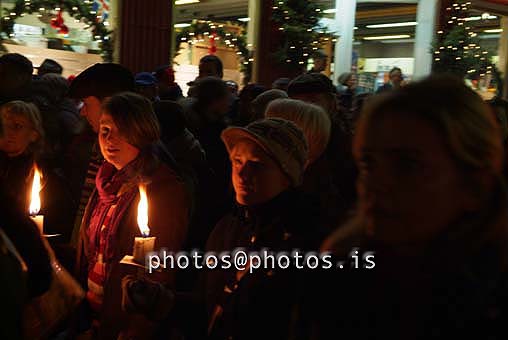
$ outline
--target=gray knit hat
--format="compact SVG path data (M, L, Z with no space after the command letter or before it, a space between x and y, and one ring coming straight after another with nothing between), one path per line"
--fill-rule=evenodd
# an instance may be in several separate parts
M279 164L282 170L289 178L293 187L301 184L304 171L304 167L308 157L308 147L307 142L303 133L294 123L280 118L266 118L266 119L255 121L244 128L240 127L231 127L226 129L222 132L221 137L229 153L237 142L243 139L249 139L257 144L271 157Z

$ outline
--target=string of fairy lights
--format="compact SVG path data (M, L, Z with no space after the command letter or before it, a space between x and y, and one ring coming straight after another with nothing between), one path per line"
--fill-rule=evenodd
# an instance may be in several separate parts
M15 20L19 17L23 17L27 14L35 14L39 18L46 16L54 16L62 11L66 11L74 20L77 23L81 22L85 24L84 29L91 29L92 35L92 40L99 43L103 59L111 62L113 53L113 45L111 39L111 35L112 31L108 29L110 25L109 21L103 20L102 16L93 9L94 1L90 0L61 0L57 1L51 0L16 0L13 7L8 10L4 9L4 13L0 20L0 26L2 34L2 39L12 38L15 36L13 31Z
M247 43L247 37L244 27L230 23L219 23L208 20L194 20L189 26L185 27L177 28L176 41L176 50L178 54L181 43L187 43L192 46L201 43L213 44L218 44L222 43L226 47L235 50L239 58L242 71L248 76L251 72L254 59L250 50L253 46ZM239 31L238 35L235 31Z
M478 34L474 30L470 22L471 18L469 16L472 3L469 1L456 1L451 6L446 8L447 21L444 29L437 31L439 44L434 49L434 60L435 64L444 63L456 63L456 65L464 65L466 74L469 75L477 74L480 76L484 76L493 72L494 68L490 61L491 57L488 51L483 49L479 43ZM480 19L484 20L489 18L489 14L485 12Z

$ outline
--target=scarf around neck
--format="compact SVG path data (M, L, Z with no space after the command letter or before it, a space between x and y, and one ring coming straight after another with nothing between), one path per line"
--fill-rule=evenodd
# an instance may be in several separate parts
M112 205L117 205L108 223L106 233L104 234L106 245L104 253L104 262L109 262L115 255L116 236L120 223L137 194L138 190L137 184L138 180L134 172L137 166L136 159L118 172L113 165L107 162L100 167L96 177L96 182L97 194L94 198L91 206L92 210L89 221L89 226L87 232L89 241L89 268L92 268L95 263L99 249L101 229L107 214Z

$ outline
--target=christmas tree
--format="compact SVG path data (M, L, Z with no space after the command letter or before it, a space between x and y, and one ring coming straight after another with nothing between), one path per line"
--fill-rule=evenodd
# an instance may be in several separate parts
M325 28L320 25L320 20L324 15L315 0L275 0L273 3L273 13L272 18L282 35L279 49L275 52L274 56L278 63L289 69L293 69L300 70L307 65L308 60L312 55L313 51L318 50L323 40L328 40L324 33Z
M478 36L471 24L470 11L471 2L459 1L455 1L450 7L446 8L447 14L447 21L441 30L437 32L437 38L433 45L432 51L434 56L433 68L433 72L438 73L451 73L463 78L474 79L478 79L488 74L492 74L497 77L499 73L492 62L490 53L481 46Z

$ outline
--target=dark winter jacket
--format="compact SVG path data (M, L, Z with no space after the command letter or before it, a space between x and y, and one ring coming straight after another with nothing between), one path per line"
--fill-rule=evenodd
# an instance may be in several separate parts
M99 339L116 339L120 333L137 338L149 338L152 330L152 324L142 317L130 315L121 310L121 301L122 295L121 280L125 275L136 273L136 269L118 263L126 255L131 255L133 251L134 238L141 235L137 223L137 208L139 200L137 176L125 182L119 191L120 195L129 195L135 191L124 213L120 218L113 240L112 257L107 259L107 270L104 288L103 308L100 314L100 320ZM146 188L148 200L148 221L150 229L150 236L156 236L155 250L163 248L176 252L182 249L186 238L189 219L190 198L183 183L173 170L162 162L152 171L144 176L150 181ZM79 280L83 286L87 287L87 277L90 263L94 261L95 254L89 254L89 224L98 203L98 195L96 190L92 195L87 206L80 231L80 240L78 246L78 260L77 267ZM168 271L161 274L151 274L150 279L165 283L170 287L174 286L175 276L175 271Z
M508 335L506 325L508 321L508 269L507 264L508 238L506 198L496 194L485 211L464 217L435 239L420 254L410 255L394 251L394 247L377 242L367 233L361 220L357 218L339 229L324 245L325 249L333 252L339 260L345 260L344 269L317 273L306 289L306 305L299 310L307 311L304 317L298 320L300 339L324 340L340 337L362 339L505 339ZM368 251L373 252L375 267L367 270L364 265L372 266L364 260ZM354 267L355 259L351 252L357 249L359 268ZM305 320L313 320L310 325Z
M289 335L290 323L292 310L297 301L304 270L295 268L292 260L289 269L273 268L269 258L268 269L255 270L251 273L247 272L243 275L233 266L229 269L219 268L203 272L201 280L195 295L194 305L186 296L177 296L176 306L171 315L177 317L188 316L189 328L198 334L188 335L194 339L257 339L286 339ZM260 252L264 249L275 252L285 251L290 257L293 250L315 250L322 236L316 203L300 192L294 191L286 191L270 201L257 207L238 206L233 213L226 216L218 223L208 240L206 250L218 254L223 251L231 252L240 247L247 252L254 251Z

